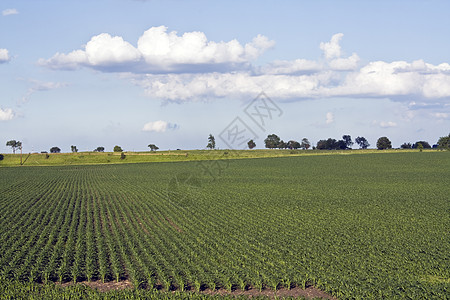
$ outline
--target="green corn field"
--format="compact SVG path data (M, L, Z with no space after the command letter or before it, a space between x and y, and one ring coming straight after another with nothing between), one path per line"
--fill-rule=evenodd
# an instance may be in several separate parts
M136 289L112 293L110 298L139 298L139 294L155 297L167 291L180 295L208 290L274 290L313 286L339 299L447 299L450 294L450 152L403 153L314 156L228 160L219 164L194 162L141 163L113 165L6 167L0 169L0 280L3 295L20 290L17 286L31 287L40 293L65 293L47 287L53 283L96 281L106 282L129 280ZM93 293L71 286L66 293Z

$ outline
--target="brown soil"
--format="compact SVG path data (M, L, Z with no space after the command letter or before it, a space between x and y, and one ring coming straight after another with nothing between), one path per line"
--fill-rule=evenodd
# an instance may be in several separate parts
M249 296L249 298L253 297L262 296L266 296L272 299L279 297L304 297L308 299L315 298L320 298L333 300L337 300L337 299L314 287L310 286L309 288L303 289L297 287L289 289L290 290L283 288L276 291L276 292L270 289L265 289L260 292L258 289L250 289L245 291L239 290L235 290L231 292L224 289L216 290L217 291L207 290L203 291L202 293L210 295L226 295L239 296L244 295Z
M250 288L249 290L243 291L238 289L231 291L231 292L225 289L212 290L208 289L198 292L206 295L241 296L248 296L249 298L261 296L265 296L274 299L281 297L304 297L308 299L319 298L333 300L339 300L312 286L311 286L304 289L297 287L291 288L290 290L283 288L276 291L276 292L270 289L263 289L261 292L257 289ZM132 289L133 287L132 283L128 280L124 280L118 282L114 281L102 283L101 281L92 281L88 282L86 281L74 283L73 282L57 283L59 285L63 287L71 286L75 284L81 284L100 291L105 292L115 290Z

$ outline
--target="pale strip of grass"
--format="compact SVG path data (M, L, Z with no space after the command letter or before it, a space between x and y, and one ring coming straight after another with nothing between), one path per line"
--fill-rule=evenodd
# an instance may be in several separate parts
M296 150L274 149L257 149L253 150L185 150L145 152L124 152L126 159L121 159L121 152L89 152L67 153L48 154L33 153L35 154L22 154L23 165L30 166L48 166L71 165L110 164L133 163L158 162L193 161L204 160L231 159L276 157L299 156L328 155L348 155L378 153L394 153L417 152L420 150L405 150L401 149L379 150L374 149L358 150ZM4 158L0 163L0 167L11 166L20 166L20 154L4 154ZM433 149L431 150L424 150L424 152L439 152Z

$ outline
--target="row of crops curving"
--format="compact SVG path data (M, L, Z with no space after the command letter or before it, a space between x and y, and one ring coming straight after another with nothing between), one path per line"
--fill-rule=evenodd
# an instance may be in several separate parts
M273 289L314 286L338 298L444 298L450 295L450 152L429 153L368 154L232 160L212 163L191 162L80 166L0 168L0 277L24 282L46 282L115 281L130 280L135 287L176 291L215 289Z

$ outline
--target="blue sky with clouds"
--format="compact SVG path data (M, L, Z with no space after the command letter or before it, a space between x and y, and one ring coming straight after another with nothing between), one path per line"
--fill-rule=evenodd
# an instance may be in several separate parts
M229 140L228 129L246 130L255 135L257 148L262 148L264 137L274 132L285 140L307 138L315 144L318 140L330 137L338 139L344 134L366 137L373 147L380 136L388 136L396 148L402 143L425 140L432 144L450 131L450 1L186 1L174 0L24 1L1 0L0 9L0 152L11 152L5 145L8 139L22 140L26 152L47 150L54 145L68 153L71 145L77 145L80 150L91 150L102 145L109 151L116 144L127 150L147 150L147 144L156 144L162 149L204 149L210 132L215 136L219 148L236 147ZM248 112L259 108L259 116L266 114L264 126L259 126ZM264 97L252 102L263 91Z

